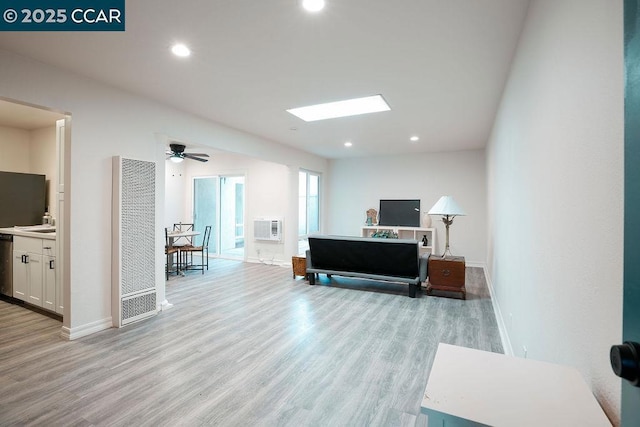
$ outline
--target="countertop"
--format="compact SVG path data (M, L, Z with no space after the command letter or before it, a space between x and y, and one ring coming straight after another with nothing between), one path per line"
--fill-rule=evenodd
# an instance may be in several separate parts
M56 227L48 225L39 225L35 226L18 226L14 227L0 228L0 234L11 234L15 236L30 237L52 240L56 240Z

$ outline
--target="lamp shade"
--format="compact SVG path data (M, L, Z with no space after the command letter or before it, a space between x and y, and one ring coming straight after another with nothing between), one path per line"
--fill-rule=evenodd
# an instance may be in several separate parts
M429 215L456 216L462 216L467 215L451 196L442 196L433 206L428 212Z

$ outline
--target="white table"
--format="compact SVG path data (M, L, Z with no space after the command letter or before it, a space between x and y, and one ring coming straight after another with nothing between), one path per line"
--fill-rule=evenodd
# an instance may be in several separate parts
M175 247L179 249L183 245L175 244L175 241L181 238L185 237L185 238L197 236L197 235L202 234L198 231L190 230L188 231L172 231L167 233L167 237L169 241L167 245ZM169 264L169 269L171 269L173 265L173 261L170 257ZM183 270L178 270L178 272L181 276L185 275Z
M421 405L421 412L428 416L429 427L474 426L485 425L496 426L536 426L612 426L579 372L574 368L440 343L435 357Z
M172 231L167 233L167 236L169 240L169 246L174 246L175 240L177 240L184 237L184 238L193 237L202 234L198 231L190 230L188 231ZM181 246L179 245L175 245L177 247Z

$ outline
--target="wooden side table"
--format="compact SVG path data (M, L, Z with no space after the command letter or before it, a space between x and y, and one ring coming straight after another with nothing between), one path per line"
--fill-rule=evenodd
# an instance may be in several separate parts
M431 295L434 290L460 293L462 299L466 299L465 278L465 268L466 266L464 257L454 257L450 256L444 258L432 255L429 259L428 270L429 282L426 289L427 295Z
M306 259L305 257L293 256L292 258L293 276L294 279L297 276L305 276L306 278Z

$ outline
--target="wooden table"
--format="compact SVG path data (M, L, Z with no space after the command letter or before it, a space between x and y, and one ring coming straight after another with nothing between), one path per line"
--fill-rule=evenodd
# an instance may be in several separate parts
M429 257L428 270L429 281L426 289L427 295L431 295L433 291L442 291L459 293L462 299L466 299L465 276L465 268L466 266L464 257L455 257L453 256L443 257L433 255Z
M428 416L429 427L474 426L517 426L521 427L560 426L612 426L579 372L574 368L440 343L433 363L421 406L421 412Z
M292 257L293 279L297 276L305 276L306 278L306 257L294 256Z

